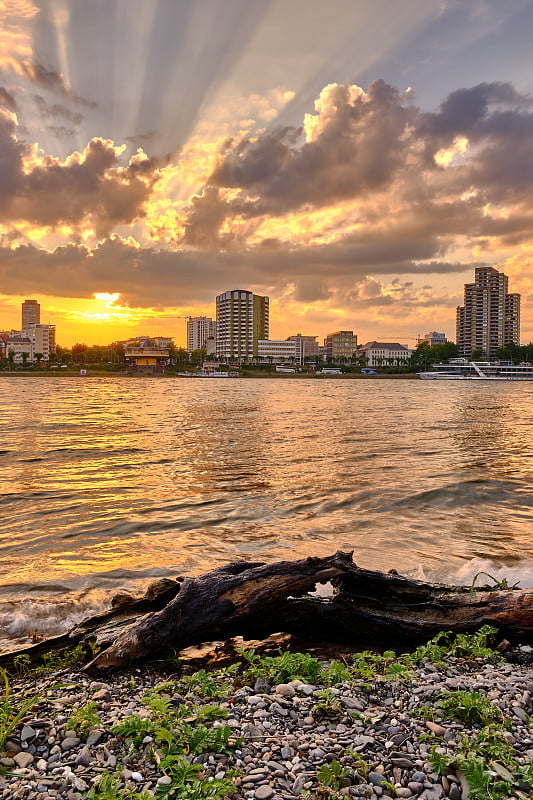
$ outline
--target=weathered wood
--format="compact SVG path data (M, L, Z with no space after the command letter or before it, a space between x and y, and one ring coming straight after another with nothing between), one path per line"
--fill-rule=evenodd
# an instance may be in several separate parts
M337 641L357 647L410 645L426 640L441 630L460 632L473 631L485 624L495 625L510 641L533 641L533 590L493 590L481 587L472 592L464 587L448 587L362 569L353 564L351 553L338 552L330 557L269 564L239 562L184 581L178 596L159 612L147 615L124 631L113 644L86 666L87 672L98 673L122 668L132 660L144 659L212 639L226 639L236 635L259 639L277 630L312 640ZM334 597L326 599L304 596L318 584L328 581L334 585Z
M85 668L90 674L122 668L133 659L144 659L156 653L162 653L211 639L226 638L239 634L247 635L248 625L257 619L261 628L266 625L279 631L277 609L281 601L292 595L300 595L312 590L317 582L327 582L340 575L347 564L351 563L351 554L339 552L332 556L324 558L312 558L291 562L277 562L272 564L236 562L183 582L178 596L161 611L144 617L121 634L112 646L98 655Z
M472 591L465 587L438 585L360 568L352 562L352 553L339 552L327 557L270 563L235 562L193 578L158 581L150 587L144 597L118 596L110 611L87 620L68 633L11 653L0 655L0 666L11 668L17 653L28 653L34 663L45 653L95 641L102 650L85 669L94 674L127 667L131 661L166 657L189 646L240 636L250 639L261 639L280 631L310 642L333 643L360 649L370 647L408 647L427 640L440 631L471 632L486 624L494 625L512 643L533 643L533 589L496 589L480 587ZM316 585L330 581L333 586L333 596L324 598L309 595Z

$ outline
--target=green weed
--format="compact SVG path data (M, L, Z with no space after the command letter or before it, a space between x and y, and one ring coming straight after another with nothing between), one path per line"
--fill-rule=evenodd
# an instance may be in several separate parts
M484 726L496 721L502 721L502 714L501 710L494 706L489 699L485 697L479 692L471 692L460 690L452 692L441 692L439 695L439 705L442 710L443 719L455 719L469 725Z
M90 701L85 706L77 708L70 717L68 723L68 727L76 732L81 739L85 740L91 728L98 727L101 723L101 719L97 712L97 703L94 701Z
M8 673L4 670L0 668L0 681L3 681L4 686L3 693L0 703L0 752L3 752L4 745L7 739L22 719L27 713L40 699L40 693L27 698L23 697L18 703L13 699L10 687Z
M309 683L317 682L322 671L322 667L317 659L306 653L279 652L279 656L263 656L256 654L253 649L247 650L238 649L238 654L243 658L247 665L243 676L246 681L262 677L268 678L274 683L283 683L297 679Z

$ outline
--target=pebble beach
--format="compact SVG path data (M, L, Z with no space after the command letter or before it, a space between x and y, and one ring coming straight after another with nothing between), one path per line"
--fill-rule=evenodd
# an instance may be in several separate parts
M173 778L161 763L161 748L153 731L141 729L136 742L115 730L128 717L152 718L155 712L145 698L161 698L169 713L175 711L192 726L202 715L201 709L216 703L222 716L204 722L210 729L223 728L227 735L228 752L189 752L182 746L183 757L195 767L202 782L231 781L232 789L224 795L251 800L292 800L299 797L350 797L377 800L383 797L464 800L472 796L456 753L464 752L466 739L474 741L482 725L444 717L441 701L444 693L472 691L489 700L501 725L500 739L517 766L526 767L533 759L533 668L503 661L493 663L450 657L440 664L422 663L398 680L382 676L344 681L328 686L296 680L276 684L261 676L246 682L221 679L226 687L225 696L215 698L195 693L195 683L184 684L180 678L137 669L105 681L94 681L82 672L64 670L37 677L10 680L10 707L20 709L23 697L36 697L36 703L24 714L5 741L1 758L0 797L4 800L83 800L87 797L179 797L171 792ZM496 757L489 766L495 781L507 781L509 799L533 797L528 781L516 778ZM115 795L102 793L102 779L109 774L114 776ZM81 725L79 711L88 708L93 712ZM449 766L436 770L435 753Z

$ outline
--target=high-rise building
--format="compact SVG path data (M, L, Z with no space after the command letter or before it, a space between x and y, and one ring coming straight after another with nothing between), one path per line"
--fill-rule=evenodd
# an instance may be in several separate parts
M456 341L461 356L469 358L475 350L481 350L485 359L496 359L498 349L511 343L520 344L520 294L508 294L508 279L505 274L492 267L477 267L475 271L475 282L464 285L464 305L457 307Z
M216 323L213 319L203 316L198 317L190 317L187 321L187 350L190 354L196 349L206 348L207 339L212 339L216 337Z
M253 294L249 291L238 289L224 292L216 297L217 320L216 339L216 353L221 358L235 358L241 360L250 359L258 356L258 341L269 339L269 298Z
M335 359L341 358L350 359L357 350L357 336L351 331L339 331L327 335L324 341L324 345L327 357Z
M40 324L40 305L37 300L27 299L22 304L22 329L24 329L31 324Z
M433 331L426 334L422 337L417 339L417 344L422 344L420 343L427 342L431 346L438 344L443 344L447 343L447 339L445 333L441 333Z

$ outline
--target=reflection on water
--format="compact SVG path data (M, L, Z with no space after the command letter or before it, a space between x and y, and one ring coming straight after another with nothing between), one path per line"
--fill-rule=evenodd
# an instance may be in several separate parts
M111 591L143 585L154 575L196 573L229 560L255 558L270 560L353 549L360 565L468 582L470 563L531 576L533 516L531 407L533 384L438 383L413 381L263 380L219 381L101 378L33 378L1 376L0 385L0 600L16 618L31 591L33 614L51 619L50 606L75 603L76 611L105 602Z

